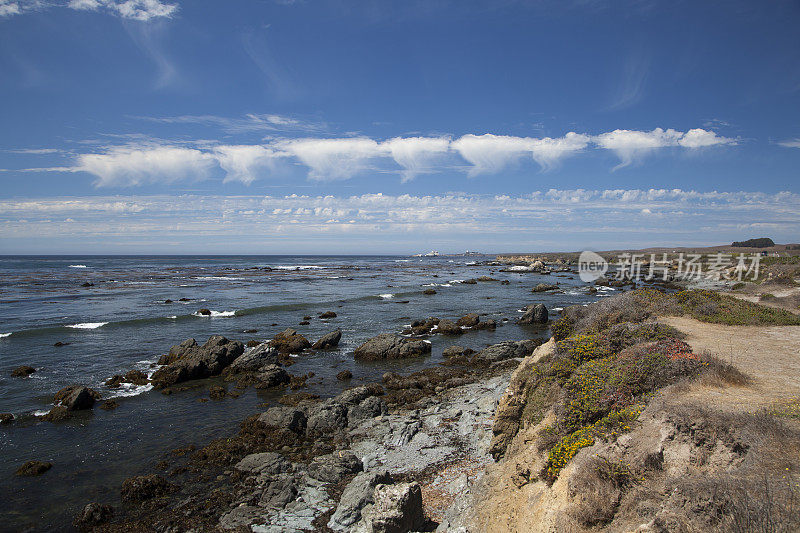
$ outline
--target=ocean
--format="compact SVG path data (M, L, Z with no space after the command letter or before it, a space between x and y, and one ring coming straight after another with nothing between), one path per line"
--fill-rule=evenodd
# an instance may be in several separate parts
M299 355L288 371L293 374L315 373L305 391L327 397L362 382L379 381L386 371L409 373L443 362L442 349L456 344L477 350L500 341L549 336L546 328L514 324L524 305L542 302L554 316L564 306L589 303L613 290L608 288L595 295L572 273L542 275L524 271L504 272L490 257L306 256L0 256L0 413L13 413L15 422L0 426L0 494L4 518L0 529L68 531L74 514L88 501L118 504L120 483L129 476L152 472L156 463L173 449L191 444L203 445L212 439L234 433L242 419L263 409L264 402L273 403L284 391L247 389L239 398L201 402L217 379L203 380L194 388L167 396L145 386L111 390L103 385L108 378L135 368L152 373L154 363L175 344L192 337L201 342L218 333L236 341L265 340L288 327L295 328L312 342L331 330L342 329L342 341L336 350ZM367 363L354 361L352 351L367 338L386 332L400 333L412 320L429 317L454 318L476 311L503 324L494 331L470 331L455 339L432 335L432 355L418 359ZM49 410L54 392L73 383L90 386L107 399L115 396L120 405L114 410L92 409L62 423L41 422L34 417ZM28 459L53 462L53 468L40 477L20 478L12 473ZM20 365L31 365L37 371L28 378L11 377L11 370ZM531 293L531 288L539 283L560 283L560 292ZM335 376L344 369L354 373L351 382L339 382ZM484 276L510 282L488 281L465 285L463 281ZM322 321L316 315L333 310L337 317ZM437 295L423 295L426 288L435 288ZM305 316L312 316L309 325L299 325ZM199 309L209 309L210 316L199 315Z

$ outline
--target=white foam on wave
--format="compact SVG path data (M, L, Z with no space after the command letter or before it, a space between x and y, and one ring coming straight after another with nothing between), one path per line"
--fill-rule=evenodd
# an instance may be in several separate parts
M97 329L109 323L107 322L95 322L93 323L81 323L69 325L64 326L73 329Z
M440 284L434 283L428 283L430 284L425 284L422 286L427 287L452 287L452 284L450 283L444 283Z
M172 319L177 319L177 315L170 315L172 316L168 316L167 318Z
M270 266L274 270L316 270L323 269L326 267L315 265L283 265L281 266Z
M78 264L74 265L69 265L69 268L88 268L86 265Z
M509 267L505 270L512 271L530 271L534 270L533 268L529 266L519 265L514 265Z
M45 415L49 413L49 410L38 410L33 412L34 416L40 417Z
M393 261L395 262L411 262L411 260L409 259L399 259L397 260Z
M4 338L8 337L13 334L11 333L0 333L0 338Z
M451 280L450 279L449 284L460 284L464 283L465 280L460 279L454 279L456 280Z
M217 276L200 276L193 279L200 280L213 280L234 281L241 281L246 279L244 278L237 277Z
M130 383L121 383L119 387L109 394L108 398L129 397L136 396L145 392L147 392L153 389L153 384L137 385Z
M236 311L215 311L211 310L209 315L200 314L199 312L193 313L194 316L205 318L229 317L235 316Z
M554 311L559 312L563 310L563 308L561 307L555 307L551 309Z
M474 261L468 261L470 262L466 262L465 265L472 266L470 265L475 265L478 263Z
M385 293L387 294L382 294L378 295L380 298L385 299L390 299L394 298L395 295L390 293Z

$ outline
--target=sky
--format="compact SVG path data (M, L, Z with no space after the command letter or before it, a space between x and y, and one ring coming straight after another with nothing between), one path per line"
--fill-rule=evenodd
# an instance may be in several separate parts
M0 0L0 254L407 254L427 251L496 253L718 244L766 235L778 242L800 242L800 5L797 1L513 0Z

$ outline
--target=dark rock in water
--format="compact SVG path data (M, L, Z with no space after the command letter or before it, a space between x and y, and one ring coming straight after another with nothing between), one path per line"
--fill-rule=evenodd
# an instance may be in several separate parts
M226 388L219 386L213 386L209 388L209 397L213 400L220 400L224 399L227 393Z
M102 402L99 407L104 410L111 410L116 409L119 405L117 401L113 399L109 399Z
M288 328L282 332L275 335L270 343L274 347L281 353L299 353L308 348L311 347L311 343L302 335L292 328Z
M61 389L54 397L54 404L64 407L70 411L89 409L93 407L96 401L100 399L100 394L88 387L75 385Z
M253 348L261 344L259 341L255 340L250 340L245 343L246 348Z
M29 477L39 476L51 469L53 465L49 462L35 461L28 461L18 468L15 473L16 476Z
M341 381L345 381L351 379L353 376L352 372L348 370L344 370L336 374L336 376L337 380Z
M147 385L148 381L147 375L143 372L139 370L131 370L125 374L124 378L125 382L130 383L138 386Z
M480 320L478 313L470 313L457 320L456 324L457 326L461 326L472 327L476 326Z
M105 386L109 388L117 388L125 381L124 376L120 375L115 375L105 381Z
M477 278L477 281L482 282L489 282L498 281L497 279L487 276L481 276Z
M62 406L53 406L47 414L41 416L41 419L50 422L58 422L63 421L69 419L71 415L67 408Z
M460 346L456 345L447 348L442 352L443 357L468 356L473 354L474 350Z
M113 517L114 513L113 507L94 502L86 505L80 513L74 518L73 525L78 531L90 531L95 527L101 525L109 520Z
M275 387L286 384L290 382L290 376L285 370L277 365L268 365L262 369L260 373L255 377L258 381L255 388L260 389Z
M81 287L90 287L94 286L94 284L89 282L84 282L86 283L81 284Z
M355 455L346 451L316 457L308 466L308 475L313 479L327 483L336 484L349 475L363 471L363 464Z
M589 287L589 289L587 291L588 294L594 294L598 292L598 291L599 290L594 287Z
M308 325L311 323L308 321L302 321L297 324L299 325Z
M494 330L497 326L497 322L493 319L489 319L485 321L480 322L473 327L473 329L480 330Z
M437 294L437 291L431 288L427 288L429 289L425 289L423 292L424 295L433 295Z
M127 479L122 483L121 494L122 501L142 501L165 495L176 490L176 487L170 483L164 478L156 474L149 474L151 475L135 476Z
M30 366L22 365L12 370L11 375L13 377L26 377L36 372L36 369Z
M256 372L267 366L277 364L279 355L277 350L268 343L260 343L253 349L241 355L234 360L226 371L226 373Z
M249 334L256 333L259 331L256 329L247 329L242 331L244 332L242 333L247 333Z
M531 289L531 292L544 292L553 290L557 290L559 288L557 284L552 284L540 283Z
M167 299L163 302L166 304L170 304L173 303L173 300L169 299Z
M10 413L0 413L0 424L4 424L3 425L12 423L14 419L14 416Z
M377 485L391 483L392 477L387 470L360 472L347 486L343 492L335 512L328 523L328 527L335 530L344 530L348 529L361 519L361 511L366 505L374 503L373 495Z
M502 280L501 283L501 285L509 285L510 283L510 281L508 280Z
M157 370L151 377L151 381L156 388L164 388L184 381L218 375L244 352L243 343L236 341L231 341L221 335L214 335L203 345L199 347L194 339L189 339L178 345L171 348L169 354L160 359L158 363L167 365Z
M458 325L452 321L444 319L439 321L437 330L436 331L444 335L460 335L464 333L464 330Z
M197 311L197 314L204 316L209 316L211 315L211 311L210 310L206 308L202 308Z
M303 320L306 321L310 321L312 318L312 316L308 315L307 315L303 317Z
M188 298L182 297L184 298L180 298L179 301L184 302L192 301L194 299Z
M395 359L421 356L431 352L431 345L424 341L417 339L411 339L392 334L386 333L369 339L354 351L355 358L365 360Z
M337 313L336 313L332 311L327 311L318 315L320 319L328 319L337 317Z
M66 346L71 344L72 343L59 341L55 343L52 345L55 347L61 347Z
M548 320L548 312L546 306L540 303L538 304L533 304L526 307L526 310L522 317L518 320L518 324L546 324Z
M425 525L421 488L417 482L388 485L377 485L374 491L374 504L362 511L363 520L367 525L367 530L376 533L396 533L416 531L421 531Z
M270 408L259 416L258 421L266 425L288 430L299 434L304 432L306 427L307 421L306 415L302 410L287 406L278 406Z
M321 350L336 347L340 341L342 334L341 330L336 330L326 334L313 344L312 348L316 350Z
M462 282L464 284L468 284L472 285L477 284L477 283L476 279L469 279Z

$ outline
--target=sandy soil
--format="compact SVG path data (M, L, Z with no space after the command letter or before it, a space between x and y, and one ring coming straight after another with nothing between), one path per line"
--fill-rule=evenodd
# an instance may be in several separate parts
M753 378L753 385L746 387L726 387L722 388L699 385L693 386L687 392L690 399L710 400L722 407L752 410L782 399L800 396L800 326L729 326L704 323L688 317L666 317L658 319L687 334L687 341L696 353L708 352L733 365Z

